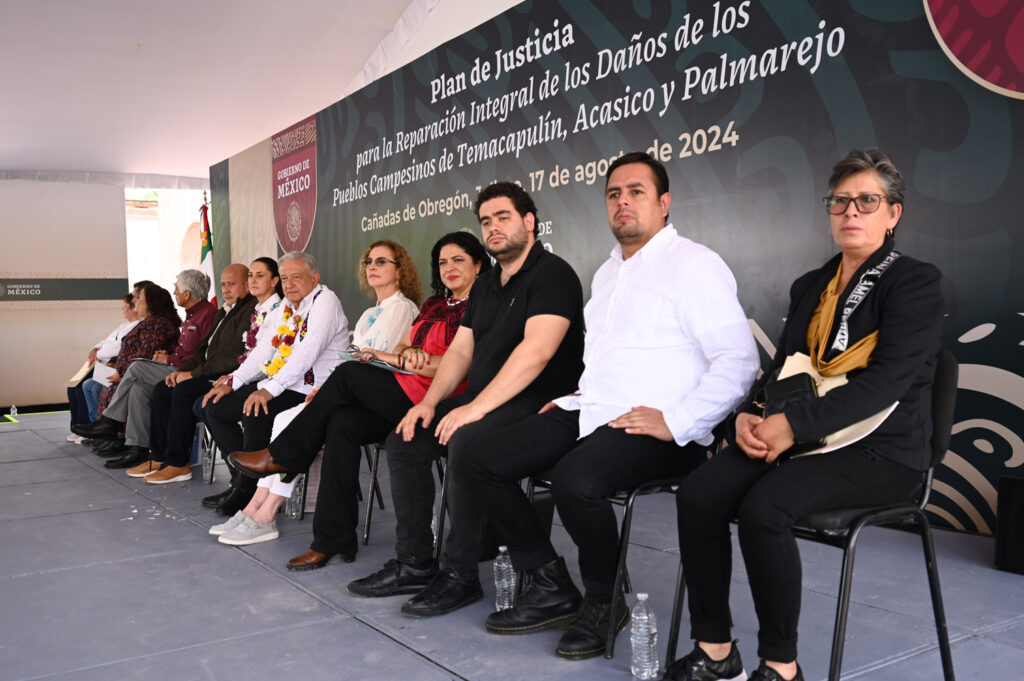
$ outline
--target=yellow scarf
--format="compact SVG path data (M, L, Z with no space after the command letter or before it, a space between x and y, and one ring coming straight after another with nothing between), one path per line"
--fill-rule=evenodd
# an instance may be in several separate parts
M838 283L842 272L842 262L837 272L827 285L821 295L820 300L808 327L806 338L813 364L822 376L836 376L853 370L867 368L878 341L878 330L874 331L829 361L824 360L828 347L828 340L834 321L839 299Z

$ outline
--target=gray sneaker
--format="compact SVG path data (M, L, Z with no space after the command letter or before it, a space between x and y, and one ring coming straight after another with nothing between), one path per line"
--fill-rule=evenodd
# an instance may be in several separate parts
M246 545L273 540L279 537L279 532L276 526L276 520L266 524L260 524L255 522L247 516L235 528L219 536L217 541L230 545Z
M223 523L212 526L209 530L209 535L220 536L232 530L243 522L246 517L243 511L239 510L230 519Z

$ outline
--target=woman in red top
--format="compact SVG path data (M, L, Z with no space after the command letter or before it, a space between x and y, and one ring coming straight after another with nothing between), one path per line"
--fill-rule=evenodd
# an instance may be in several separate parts
M115 371L110 377L111 384L102 390L97 411L100 416L111 401L119 383L133 360L141 358L151 359L157 351L173 352L177 344L181 322L170 294L167 290L154 283L147 283L140 292L135 306L141 320L122 340L115 367Z
M396 373L370 363L345 362L336 369L306 407L263 452L241 452L232 454L228 461L246 475L257 477L274 473L294 473L307 470L322 446L324 454L313 526L314 538L310 550L292 559L287 566L289 570L306 570L322 567L338 553L346 563L354 560L357 548L359 446L380 441L396 426L408 409L423 398L442 357L458 330L473 283L480 273L490 268L490 261L478 239L467 232L445 234L434 246L431 253L432 287L435 295L425 301L410 329L393 353L367 351L360 357L365 361L376 360L405 373ZM464 381L453 394L465 390Z

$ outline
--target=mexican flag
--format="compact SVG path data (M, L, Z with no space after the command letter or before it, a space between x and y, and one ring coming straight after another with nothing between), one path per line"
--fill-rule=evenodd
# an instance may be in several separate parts
M200 270L209 277L210 283L210 287L209 300L217 307L217 301L218 281L214 275L214 271L212 241L212 234L209 222L209 205L205 203L200 207L201 223L202 227L200 235L201 239Z

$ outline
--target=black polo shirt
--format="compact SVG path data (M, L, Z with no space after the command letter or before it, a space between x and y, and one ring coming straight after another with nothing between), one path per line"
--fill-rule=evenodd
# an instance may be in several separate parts
M550 314L561 316L570 321L570 326L557 351L540 374L521 394L548 400L576 391L583 366L584 329L582 287L579 278L569 264L559 257L546 251L539 243L535 243L521 268L502 287L500 264L480 276L474 286L461 324L474 332L474 351L467 379L469 392L480 393L500 370L514 349L523 340L526 320L535 315Z

